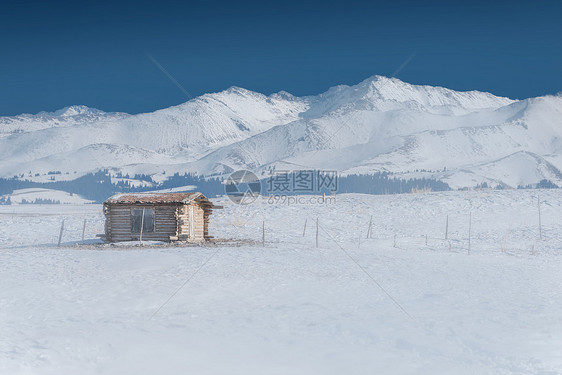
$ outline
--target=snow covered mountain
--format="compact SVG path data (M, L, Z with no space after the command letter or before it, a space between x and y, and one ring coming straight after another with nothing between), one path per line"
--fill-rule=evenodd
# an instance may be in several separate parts
M335 169L343 173L368 173L387 171L404 178L429 177L445 181L453 187L470 187L483 182L513 187L537 182L545 178L562 185L562 96L550 96L521 100L513 100L478 91L459 92L439 87L411 85L394 78L374 76L354 86L336 86L319 95L299 98L283 92L267 96L236 87L214 94L207 94L180 105L150 113L135 115L107 113L82 106L69 107L57 112L0 118L0 176L40 179L49 171L69 172L68 179L102 168L113 168L117 171L152 174L161 179L173 172L196 172L207 175L223 174L243 168L261 172L267 169Z
M15 134L34 131L56 127L68 127L87 122L92 122L115 119L122 119L131 115L123 113L108 113L82 105L75 105L60 109L54 112L41 112L35 115L28 114L24 114L16 116L0 117L0 137L4 137Z
M163 165L195 160L216 149L258 134L275 126L296 120L307 107L306 101L284 94L267 96L239 88L234 87L220 93L201 96L183 104L151 113L135 115L109 114L79 106L87 113L96 113L98 117L87 120L81 115L64 116L67 111L56 117L52 114L24 115L13 118L0 118L0 126L10 135L0 138L0 176L12 176L30 172L33 176L37 173L43 174L49 171L58 171L82 174L101 168L119 168L126 165L142 163L153 165ZM18 131L14 132L16 122Z

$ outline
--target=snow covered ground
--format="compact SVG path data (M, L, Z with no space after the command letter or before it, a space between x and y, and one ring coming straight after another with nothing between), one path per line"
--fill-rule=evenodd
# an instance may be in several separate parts
M540 190L543 240L539 240L537 191L481 191L373 196L353 194L337 196L337 201L324 204L269 204L266 198L249 206L235 206L225 199L217 200L226 207L213 215L211 231L216 237L261 240L263 221L266 229L266 246L123 247L79 245L85 218L87 243L104 230L100 205L0 206L0 374L435 374L562 374L562 197L559 190ZM63 218L66 222L62 248L55 247ZM371 215L373 224L372 238L366 238ZM448 240L444 240L447 214L449 218ZM317 217L319 248L315 247Z

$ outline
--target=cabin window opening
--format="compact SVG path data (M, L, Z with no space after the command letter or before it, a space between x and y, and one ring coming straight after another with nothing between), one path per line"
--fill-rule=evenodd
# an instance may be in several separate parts
M154 209L131 209L131 221L132 233L141 233L141 225L143 229L143 233L149 233L155 231L154 218L155 217L154 213ZM144 221L143 218L143 210L144 212Z

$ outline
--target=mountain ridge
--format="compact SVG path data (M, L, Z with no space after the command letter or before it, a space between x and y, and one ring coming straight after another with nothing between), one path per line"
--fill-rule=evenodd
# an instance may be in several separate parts
M388 172L408 178L427 177L445 181L454 187L469 187L485 182L512 187L534 183L541 176L561 185L562 153L562 95L553 95L517 100L478 91L456 91L442 87L409 84L398 79L374 75L355 85L337 85L316 96L298 97L284 91L267 95L234 86L217 93L205 94L181 104L147 113L132 115L117 112L109 113L84 106L70 106L54 112L41 112L35 115L0 117L0 177L22 176L29 179L40 179L50 170L60 170L74 176L109 167L116 171L143 170L162 179L166 173L187 172L209 175L221 175L237 169L249 169L257 172L277 168L338 169L342 174ZM519 151L538 155L534 165L525 158L525 171L500 160ZM434 172L420 173L415 170L430 170ZM543 159L550 167L543 167Z

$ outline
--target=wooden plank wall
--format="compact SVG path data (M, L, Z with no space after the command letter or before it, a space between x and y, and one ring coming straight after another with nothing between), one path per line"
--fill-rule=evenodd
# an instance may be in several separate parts
M198 204L194 204L194 226L195 224L194 232L194 236L193 241L196 242L200 242L205 241L204 232L205 223L204 222L204 210Z
M189 233L189 214L187 205L183 205L179 207L178 208L176 212L178 231L178 236L183 239L183 238L187 238L187 237Z
M183 205L178 211L178 216L179 234L180 238L184 238L190 242L201 242L206 240L204 234L205 232L204 211L198 203L192 202L194 203ZM189 239L189 208L191 206L193 207L194 219L194 237Z
M109 205L105 211L106 213L106 237L108 241L114 242L139 240L140 234L131 232L131 209L151 208L155 210L155 232L143 232L143 240L165 241L169 241L171 236L176 236L178 231L176 216L176 205Z
M111 242L126 241L134 241L139 240L140 234L131 232L131 209L151 208L155 210L155 232L147 232L143 233L143 240L170 241L170 237L191 242L202 242L211 238L208 232L208 224L211 211L208 207L197 202L183 205L179 204L155 205L146 204L142 205L110 204L104 205L104 213L106 217L105 230L107 240ZM189 205L193 206L194 220L194 237L189 239Z
M209 216L211 215L212 211L211 209L205 208L204 209L203 217L204 225L204 231L203 235L205 240L210 240L214 237L209 235L209 230L208 232L209 224Z

